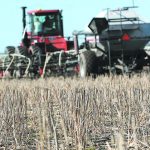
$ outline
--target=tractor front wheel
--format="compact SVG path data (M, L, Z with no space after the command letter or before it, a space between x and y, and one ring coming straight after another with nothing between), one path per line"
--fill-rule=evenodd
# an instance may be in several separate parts
M35 75L33 76L37 76L37 77L41 74L39 69L42 67L42 62L43 64L42 60L42 56L41 53L42 52L41 48L35 45L34 45L29 48L29 52L31 53L32 66L33 72L31 72Z

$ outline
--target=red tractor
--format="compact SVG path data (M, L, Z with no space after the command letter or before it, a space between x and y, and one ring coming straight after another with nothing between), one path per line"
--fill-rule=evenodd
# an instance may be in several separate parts
M52 74L63 74L69 70L75 69L74 68L75 64L77 64L77 55L75 55L75 51L70 49L73 49L73 45L74 45L73 41L67 40L65 39L63 29L63 24L62 11L60 10L35 10L29 11L27 12L28 20L28 24L26 21L26 7L22 7L23 13L23 36L21 44L17 47L9 46L6 47L6 51L8 55L8 59L5 59L5 64L3 68L3 69L5 73L9 71L10 75L14 77L17 76L21 77L30 75L31 76L49 76Z

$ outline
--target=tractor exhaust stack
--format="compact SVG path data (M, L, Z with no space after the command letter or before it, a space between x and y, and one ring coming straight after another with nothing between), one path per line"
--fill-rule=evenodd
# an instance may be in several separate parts
M26 26L26 8L28 7L21 7L22 9L22 16L23 14L22 18L23 26L23 32Z

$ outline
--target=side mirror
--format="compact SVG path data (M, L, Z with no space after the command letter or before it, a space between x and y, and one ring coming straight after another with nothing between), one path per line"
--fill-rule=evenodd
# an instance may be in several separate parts
M107 22L106 18L93 18L89 24L88 26L94 34L101 34L102 31L108 28L109 24L108 26L108 20Z

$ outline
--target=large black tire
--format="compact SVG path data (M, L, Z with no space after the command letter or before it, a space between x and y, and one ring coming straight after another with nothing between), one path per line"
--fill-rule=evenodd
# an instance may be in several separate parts
M24 77L23 76L25 73L26 67L27 69L28 62L27 58L20 57L16 57L15 60L15 67L16 65L14 72L14 76L18 78ZM16 53L24 56L28 57L28 49L24 46L17 46L16 49Z
M15 52L15 47L13 46L7 46L5 49L5 53L9 55L12 54L16 53Z
M29 50L30 50L32 57L32 61L33 65L35 65L40 66L42 62L41 61L41 48L38 47L38 46L32 45L34 46L31 46Z
M32 45L33 46L29 46L31 47L29 48L32 54L33 55L37 55L40 49L38 46Z
M83 51L85 52L81 53L80 57L79 68L80 71L79 72L80 77L84 78L85 77L89 76L93 75L91 76L95 75L94 76L98 73L98 69L97 58L94 52L93 51L89 51L90 50L86 51Z
M7 46L5 49L5 54L9 55L5 58L4 67L3 69L6 70L6 69L10 63L12 59L12 56L11 58L10 54L14 54L15 52L15 47L13 46ZM9 68L8 72L6 73L10 75L8 76L11 77L13 76L14 68L14 61Z
M40 47L33 45L34 46L30 46L29 50L31 54L32 67L31 71L32 69L31 74L31 76L34 78L41 76L40 75L39 69L41 68L42 64L41 56L42 58L41 54L41 50L42 51Z
M28 56L28 49L26 47L22 46L18 46L17 48L16 46L16 52L17 52L22 55L27 56Z

